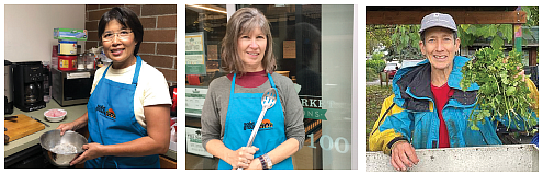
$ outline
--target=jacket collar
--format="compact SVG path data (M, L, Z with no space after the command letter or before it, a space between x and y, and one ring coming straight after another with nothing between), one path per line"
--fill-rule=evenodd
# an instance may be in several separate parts
M401 69L397 72L393 80L393 91L395 95L394 102L400 106L409 109L409 105L405 104L410 104L414 105L415 102L425 102L432 101L433 97L430 86L431 76L430 77L431 67L430 62L426 59L415 66ZM455 56L453 62L453 67L448 80L448 85L454 89L461 91L460 82L463 76L461 70L465 63L471 59L460 56ZM474 82L466 91L475 91L479 89L479 86ZM419 107L418 110L425 107Z

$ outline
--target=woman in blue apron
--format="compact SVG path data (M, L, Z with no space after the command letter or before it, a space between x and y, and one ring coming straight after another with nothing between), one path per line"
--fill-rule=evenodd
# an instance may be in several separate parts
M290 79L274 72L276 61L272 53L272 39L269 23L264 15L255 8L242 8L235 12L228 21L226 35L223 40L222 50L223 68L230 73L226 76L215 79L210 85L205 100L201 118L203 146L207 151L220 159L217 168L221 170L226 170L242 168L248 170L292 170L294 165L290 156L301 148L304 138L303 115L302 106ZM277 102L267 111L260 125L256 123L262 109L261 98L264 92L271 88L277 92L276 96ZM252 130L257 124L260 128L250 148L246 146Z
M143 67L150 67L137 56L139 45L143 40L143 28L134 12L126 8L114 8L110 11L105 13L99 23L99 33L104 49L104 54L113 61L113 63L96 71L95 80L93 84L92 93L87 104L88 112L73 122L59 125L57 129L61 129L62 133L67 130L75 130L87 125L89 130L89 144L83 146L84 152L70 164L79 164L84 162L85 168L159 168L159 153L167 153L169 143L169 94L167 85L152 90L158 95L167 96L158 104L143 106L146 129L139 123L136 117L135 98L143 95L137 95L137 89L139 78L151 74L149 70L145 74ZM145 80L140 86L146 86ZM106 77L107 73L115 76Z

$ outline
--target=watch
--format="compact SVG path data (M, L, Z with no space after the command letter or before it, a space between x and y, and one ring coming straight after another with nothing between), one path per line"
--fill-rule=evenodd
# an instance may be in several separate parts
M262 168L262 170L268 170L267 164L264 158L262 157L264 156L259 156L261 157L258 157L260 161Z
M266 162L266 170L270 170L272 168L272 164L271 160L268 155L269 154L265 154L260 157L263 157Z

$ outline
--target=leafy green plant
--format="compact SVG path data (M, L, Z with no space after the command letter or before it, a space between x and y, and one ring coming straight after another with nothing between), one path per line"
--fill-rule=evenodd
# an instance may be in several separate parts
M468 61L462 69L463 77L461 81L461 87L465 92L472 83L477 83L480 87L478 91L475 109L473 109L469 120L472 124L471 128L478 131L477 122L485 122L485 117L491 117L491 121L497 118L500 120L507 120L509 124L504 124L510 127L512 123L519 129L527 129L526 126L531 127L536 125L536 119L529 109L534 102L528 95L530 92L523 79L530 79L519 75L522 70L521 59L522 61L522 53L515 50L510 51L508 58L504 55L502 49L494 49L486 47L478 50L475 54L474 60ZM518 126L523 123L523 127Z
M460 24L458 30L458 34L461 39L461 46L469 46L473 45L476 39L481 38L491 38L490 46L497 49L505 45L505 38L509 44L512 39L512 24Z
M372 68L373 72L373 73L377 73L382 72L385 67L386 67L386 63L385 60L382 59L384 56L383 52L377 51L373 53L370 60L366 60L366 67L368 68ZM367 69L367 75L369 70L370 69Z
M370 60L366 60L366 67L368 68L372 68L375 72L376 73L382 72L386 65L385 61L381 59L372 59Z
M391 36L393 33L394 25L366 25L366 53L370 55L376 49L383 46L383 47L388 48L392 46L393 41L391 40Z
M374 52L374 53L371 57L372 60L381 60L384 56L383 52Z
M378 75L374 69L369 67L366 67L366 79L367 83L369 81L375 81L378 77Z

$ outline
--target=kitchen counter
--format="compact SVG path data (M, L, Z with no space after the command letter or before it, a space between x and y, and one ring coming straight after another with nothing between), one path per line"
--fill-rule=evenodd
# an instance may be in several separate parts
M60 124L64 123L68 123L78 118L86 112L87 112L87 104L77 105L62 107L54 100L52 100L48 103L46 103L46 107L32 112L23 112L19 109L14 107L14 112L9 115L4 116L9 116L14 115L23 114L27 116L31 116L41 120L41 121L50 126L48 128L46 125L45 129L38 131L35 133L16 140L10 142L6 145L4 145L4 159L11 155L18 152L34 146L39 143L39 138L43 133L47 131L56 129ZM44 115L45 111L53 108L60 108L64 109L68 112L65 118L60 122L54 123L48 122ZM169 158L177 161L177 151L169 150L165 155Z

